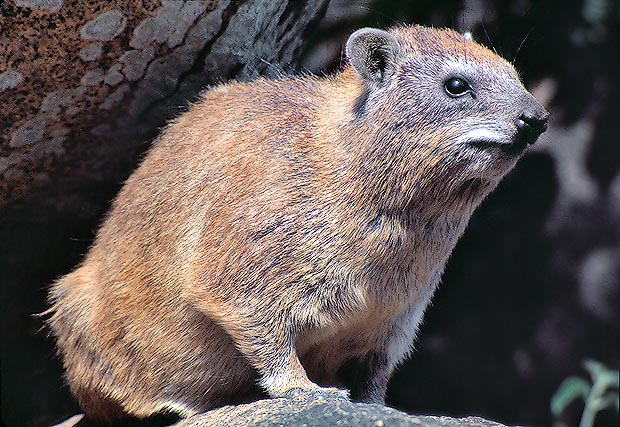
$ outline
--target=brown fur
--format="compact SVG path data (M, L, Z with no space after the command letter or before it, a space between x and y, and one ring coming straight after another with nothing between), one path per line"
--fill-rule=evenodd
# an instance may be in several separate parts
M351 387L353 398L382 403L391 371L408 354L423 312L437 284L446 261L475 207L519 158L503 151L466 149L459 137L476 126L494 126L514 138L514 120L533 99L522 87L512 66L486 49L449 30L405 27L390 31L399 47L393 74L383 88L375 89L350 66L330 78L302 77L228 84L212 89L164 131L136 172L127 180L81 266L55 283L51 291L52 317L49 321L66 369L68 382L89 418L109 423L126 414L140 418L168 410L185 416L217 406L257 398L263 390L270 396L283 396L295 389L321 391L318 385ZM469 64L480 80L479 103L465 111L441 91L440 72L450 58Z

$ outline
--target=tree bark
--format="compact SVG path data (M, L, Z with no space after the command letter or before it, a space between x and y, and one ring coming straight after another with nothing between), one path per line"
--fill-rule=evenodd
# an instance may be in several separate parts
M2 109L0 113L0 207L8 202L45 194L57 203L79 189L122 181L135 166L138 158L161 127L181 110L204 88L231 79L248 80L260 75L275 76L294 62L308 28L324 13L328 0L282 1L261 0L147 1L94 0L87 2L72 0L13 0L0 5L0 94Z

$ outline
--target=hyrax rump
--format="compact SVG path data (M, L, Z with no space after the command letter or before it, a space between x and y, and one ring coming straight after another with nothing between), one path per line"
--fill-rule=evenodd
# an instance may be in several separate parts
M88 417L105 424L125 416L144 417L166 411L186 416L222 405L256 398L261 390L271 397L301 394L346 396L346 391L331 387L346 387L354 400L383 403L389 377L397 364L407 357L425 309L439 281L444 265L476 206L490 192L545 129L548 113L524 88L511 64L455 31L411 26L389 30L361 29L352 34L346 45L347 65L335 76L290 78L226 84L207 91L197 103L165 129L135 173L127 180L81 266L52 285L50 324L65 366L68 383Z

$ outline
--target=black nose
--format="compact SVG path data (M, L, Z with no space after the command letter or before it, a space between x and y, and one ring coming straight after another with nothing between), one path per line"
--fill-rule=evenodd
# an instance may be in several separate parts
M539 135L546 131L547 127L548 115L546 112L539 114L525 111L517 118L515 123L519 133L523 137L527 139L529 144L533 144L537 139Z

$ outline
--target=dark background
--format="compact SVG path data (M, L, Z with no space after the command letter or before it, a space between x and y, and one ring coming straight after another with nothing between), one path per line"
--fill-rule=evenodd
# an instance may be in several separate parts
M586 357L598 360L617 370L619 365L620 186L619 77L620 67L619 7L617 0L519 1L341 1L333 0L319 28L312 33L302 54L301 68L315 72L331 72L340 61L341 47L349 33L362 26L386 27L398 23L417 23L472 31L475 38L514 62L529 89L546 102L551 114L550 130L474 214L470 225L453 254L442 283L422 327L413 357L397 371L389 389L388 404L411 413L461 416L478 415L508 424L552 426L549 401L563 379L575 375L586 376L581 364ZM32 200L14 202L0 213L0 253L2 352L2 410L29 425L44 425L79 412L62 383L61 368L35 314L45 310L46 285L75 266L87 250L106 209L120 187L120 183L80 189L57 210ZM560 421L576 426L583 405L573 404ZM618 415L609 410L598 416L596 426L617 425ZM137 160L137 155L127 166L128 174Z

